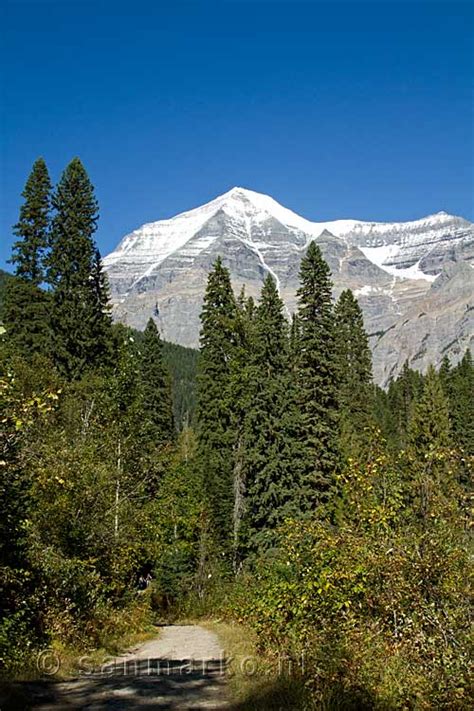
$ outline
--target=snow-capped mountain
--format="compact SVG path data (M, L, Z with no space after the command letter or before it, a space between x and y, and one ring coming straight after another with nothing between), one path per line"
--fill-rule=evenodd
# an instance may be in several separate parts
M187 345L198 345L199 314L208 271L218 254L231 271L234 286L238 289L245 283L247 293L257 297L264 277L269 273L274 277L289 313L295 309L299 263L310 241L316 239L331 268L335 295L348 286L354 290L363 306L367 330L371 335L374 357L374 371L377 381L383 383L398 371L407 357L415 367L425 368L430 361L438 362L445 352L455 360L460 357L473 339L474 323L472 302L474 281L474 225L465 219L442 212L412 222L382 223L347 220L320 222L309 221L284 207L267 195L236 187L206 204L168 219L146 224L124 237L116 249L103 260L110 281L116 319L142 329L151 314L156 318L166 339Z

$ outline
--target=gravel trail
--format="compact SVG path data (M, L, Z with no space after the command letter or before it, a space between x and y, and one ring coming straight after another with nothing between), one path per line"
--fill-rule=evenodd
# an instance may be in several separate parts
M46 711L81 709L91 711L141 709L139 708L178 710L221 709L231 709L227 694L224 653L215 634L199 626L193 625L172 625L161 628L159 636L136 647L124 655L108 661L100 670L86 671L73 680L61 681L49 680L22 685L22 693L28 696L28 705L22 707Z

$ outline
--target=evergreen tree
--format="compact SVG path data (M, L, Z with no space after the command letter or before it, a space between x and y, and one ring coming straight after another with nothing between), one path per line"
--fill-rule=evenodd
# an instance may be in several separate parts
M409 490L413 501L411 505L417 513L424 526L428 525L430 514L437 506L437 502L451 486L453 475L453 467L447 450L451 442L451 435L448 404L440 379L433 366L429 366L421 395L414 405L413 412L408 429L409 446L407 450L408 458L404 470L404 475L409 476L413 483Z
M289 338L289 346L290 366L293 370L298 360L299 346L299 325L297 316L296 312L292 314L291 322Z
M429 453L447 447L450 442L450 427L448 403L441 384L440 379L433 366L430 366L426 374L422 393L420 399L416 402L409 424L409 441L419 457L424 457Z
M418 372L410 368L407 359L397 379L390 382L388 390L388 400L392 413L393 431L389 439L397 448L404 449L408 445L409 437L408 427L413 415L413 410L415 403L421 395L423 387L423 376Z
M48 242L48 235L50 220L51 198L51 184L47 167L43 158L39 158L34 164L22 194L24 201L20 209L19 221L14 227L14 233L19 239L13 246L13 254L10 261L16 265L15 274L38 287L44 279L43 259Z
M233 482L233 466L235 438L233 427L233 406L231 394L232 363L238 341L236 327L237 307L231 284L229 272L218 257L209 275L201 314L200 355L198 364L197 409L196 413L198 442L198 458L203 471L204 481L215 519L216 528L224 544L228 544L232 527L232 514L234 501Z
M445 355L442 360L441 365L439 370L439 374L440 380L444 390L445 394L449 396L450 392L451 378L452 371L451 364L449 358Z
M150 318L145 329L144 335L141 345L142 408L143 426L151 442L156 445L161 445L171 442L174 436L172 402L169 375L166 370L163 359L163 348L161 339L154 320Z
M372 420L373 405L372 366L371 354L367 335L364 328L362 311L351 290L347 289L341 293L334 312L336 328L335 344L338 367L341 445L344 452L349 455L357 455L360 448L367 439L367 434L366 430Z
M51 337L49 325L49 315L50 295L35 284L22 278L13 277L8 283L6 290L3 311L4 316L3 321L7 336L9 348L25 357L29 357L36 354L48 355L50 351L50 342Z
M395 449L396 445L393 438L395 428L394 426L393 415L388 396L388 392L374 383L372 394L374 422L381 433L383 438L387 444L389 449Z
M454 439L457 445L464 449L464 454L470 456L474 455L474 367L470 350L468 349L462 359L455 368L451 371L450 384L450 406Z
M53 206L56 211L51 230L51 248L48 260L48 281L53 289L51 324L53 353L58 368L71 380L80 377L87 368L104 364L110 355L111 339L111 323L108 308L108 289L102 270L100 256L93 239L98 217L98 206L91 183L80 160L76 158L66 167L53 198Z
M335 476L340 460L338 441L338 406L337 365L335 355L333 311L331 296L330 270L315 242L310 243L306 256L302 259L300 273L300 287L297 293L299 302L298 317L299 332L298 336L299 352L297 379L298 396L302 414L302 446L305 451L305 483L307 500L311 507L326 496Z
M284 305L279 295L273 278L269 274L263 285L260 302L256 310L253 346L250 369L249 386L250 393L246 421L246 537L251 551L274 543L274 529L287 517L298 515L300 508L300 463L298 435L298 414L289 363L289 342L288 325L284 313Z
M232 534L233 564L234 572L237 572L240 566L242 549L242 523L244 518L247 483L247 476L246 463L248 444L247 440L246 421L252 398L250 360L254 345L255 305L252 297L246 298L244 286L237 300L237 306L235 320L235 345L230 365L229 391L231 406L231 429L234 440L232 459L233 510L232 515Z
M50 215L50 199L51 185L45 161L40 157L35 163L22 193L24 201L20 209L19 221L14 228L14 233L19 239L14 243L11 261L15 266L16 278L10 279L7 285L3 310L4 321L8 337L9 345L23 354L28 356L37 353L47 353L49 344L48 311L49 296L39 287L44 279L43 262L48 239Z

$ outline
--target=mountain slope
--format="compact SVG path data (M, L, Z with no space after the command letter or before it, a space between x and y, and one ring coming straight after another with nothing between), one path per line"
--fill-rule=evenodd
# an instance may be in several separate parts
M405 358L411 359L414 366L424 369L430 359L437 363L445 352L456 361L472 340L474 330L469 308L472 301L472 261L474 257L474 226L466 220L443 212L415 221L399 223L381 223L346 220L311 222L284 207L268 196L241 188L234 188L209 203L166 220L146 224L124 237L116 249L103 260L109 277L116 318L138 328L143 328L150 315L155 316L166 339L188 346L197 346L199 330L199 315L207 273L218 253L229 268L236 289L245 284L247 293L256 297L267 272L273 275L290 314L295 308L299 263L310 240L316 239L331 268L336 296L343 288L351 287L360 300L373 349L375 378L383 384L401 368ZM441 318L445 295L449 297L449 324ZM432 315L416 323L416 328L407 328L419 312ZM453 264L467 268L453 272Z

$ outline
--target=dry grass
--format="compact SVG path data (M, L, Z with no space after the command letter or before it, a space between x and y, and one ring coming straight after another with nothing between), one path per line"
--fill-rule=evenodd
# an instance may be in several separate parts
M217 635L228 659L229 684L233 703L232 710L237 711L302 711L309 707L303 682L297 673L290 674L288 664L280 661L276 658L264 657L258 654L255 636L251 630L243 625L217 621L202 621L198 623Z

